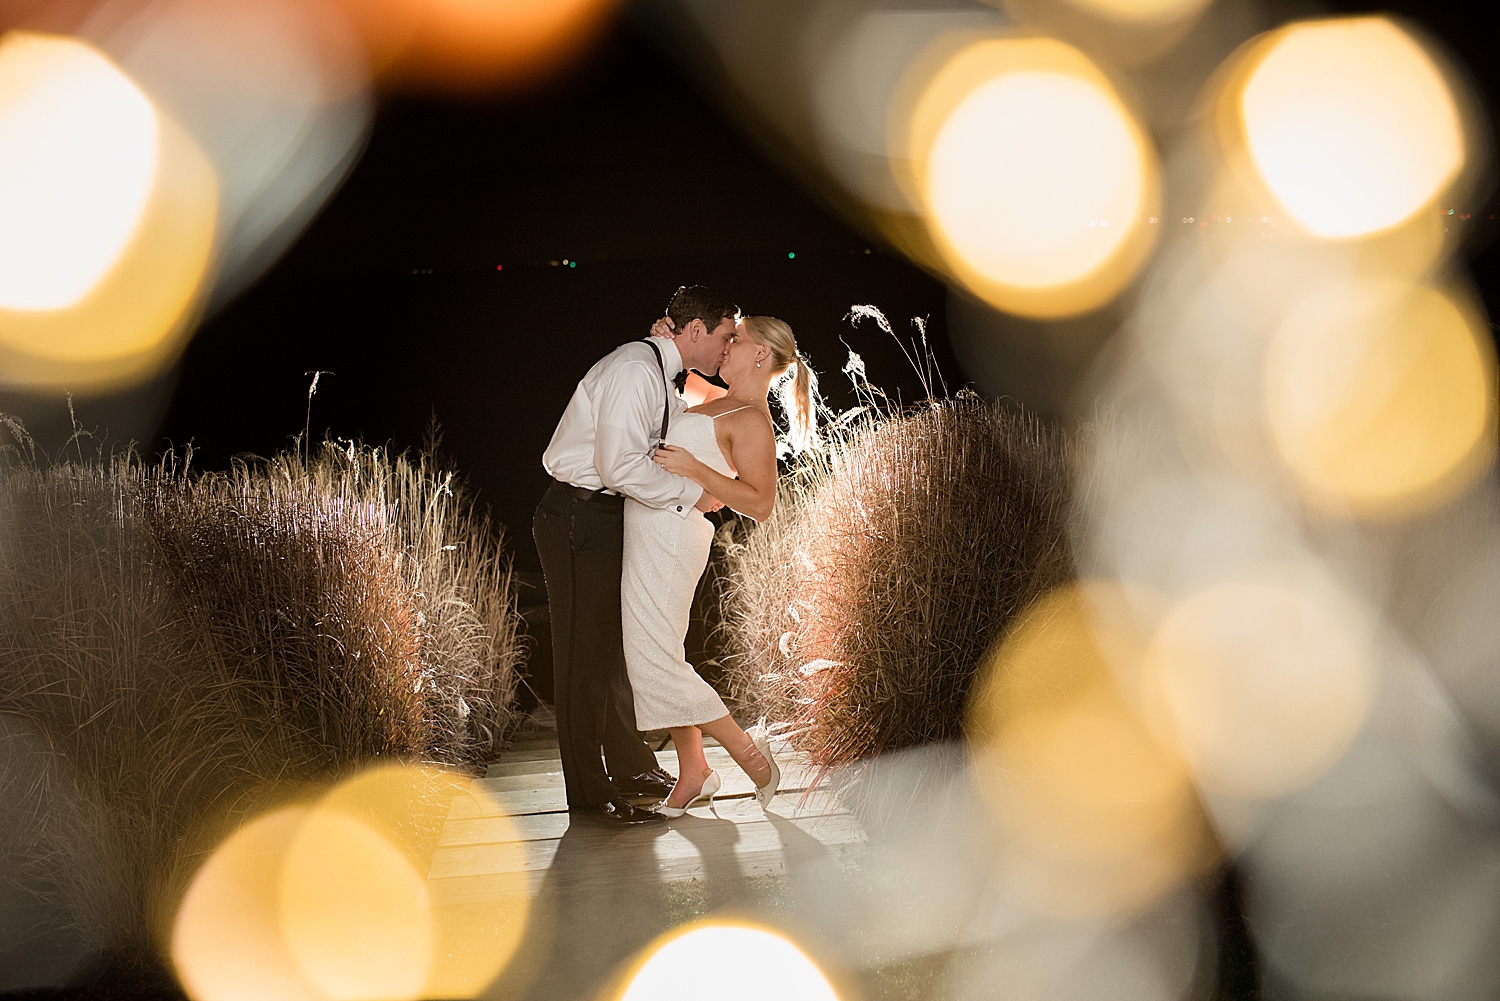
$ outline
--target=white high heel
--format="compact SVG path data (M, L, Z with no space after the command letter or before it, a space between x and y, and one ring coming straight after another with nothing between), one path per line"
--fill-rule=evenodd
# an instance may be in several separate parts
M779 789L780 771L771 751L768 733L763 716L746 734L751 737L753 744L766 760L770 768L770 776L764 786L755 786L755 796L763 809L767 808Z
M698 794L683 807L672 807L664 800L654 808L654 812L669 818L678 818L686 814L688 810L700 802L706 800L712 810L713 798L722 788L721 778L715 770L710 769Z

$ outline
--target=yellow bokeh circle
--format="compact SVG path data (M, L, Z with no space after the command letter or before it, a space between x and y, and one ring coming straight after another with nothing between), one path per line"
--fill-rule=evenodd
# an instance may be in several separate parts
M1269 424L1277 449L1312 500L1370 516L1402 516L1438 505L1472 483L1490 464L1495 446L1495 358L1476 321L1450 297L1433 288L1390 281L1358 281L1333 284L1306 298L1287 317L1274 336L1266 365L1266 402Z
M1145 223L1155 213L1159 195L1154 150L1106 75L1076 48L1048 38L988 38L964 46L932 75L913 106L908 132L909 158L916 173L912 186L919 197L933 241L949 268L968 288L997 308L1032 317L1059 317L1092 310L1114 297L1135 274L1150 249L1154 229Z
M419 998L470 998L478 996L506 965L525 931L529 899L518 893L441 892L446 881L426 878L444 826L452 814L484 823L499 855L522 848L502 810L471 779L435 768L387 765L368 769L339 784L310 807L287 808L252 820L225 841L197 874L182 901L173 926L171 956L185 991L196 1001L243 1001L268 997L330 1001L412 1001Z
M783 1001L838 1001L839 996L828 976L806 953L781 932L752 921L707 919L676 928L647 946L618 979L618 988L605 993L614 1001L662 1001L669 998L697 996L706 989L718 1001L760 1001L770 997ZM725 976L726 967L753 970L748 976Z
M1119 24L1135 26L1153 26L1173 23L1198 15L1208 6L1211 0L1066 0L1069 4L1093 16Z
M1342 756L1362 724L1374 686L1370 624L1339 590L1314 570L1290 564L1264 567L1242 578L1204 589L1181 601L1160 623L1147 649L1143 687L1153 727L1180 750L1204 788L1240 798L1276 797L1314 782Z
M302 823L283 860L279 886L280 924L291 957L308 982L332 1001L361 1001L374 998L414 999L422 996L432 956L432 933L428 895L423 878L392 844L365 824L338 813L315 811Z
M23 200L27 210L8 213L0 238L0 260L17 262L0 281L0 382L25 385L105 386L147 376L166 362L190 330L207 279L217 221L218 181L211 163L183 129L156 108L114 63L92 46L72 38L13 31L0 42L0 181L26 187L0 192L0 208L13 198Z
M158 117L148 97L103 53L75 39L17 31L0 39L0 219L0 307L19 310L57 310L74 305L98 283L122 252L144 215L158 166Z
M1286 213L1317 238L1358 238L1396 226L1434 203L1459 175L1466 159L1463 123L1453 92L1432 56L1408 33L1385 17L1358 17L1292 24L1252 43L1238 77L1235 96L1239 132L1255 172Z
M1127 913L1140 908L1213 860L1214 850L1184 761L1148 728L1123 695L1119 681L1138 669L1143 640L1120 609L1126 604L1119 586L1101 580L1057 589L1037 601L1018 618L977 680L966 726L980 792L1002 830L1022 852L1020 896L1037 911L1070 917Z
M312 1001L320 996L298 968L288 950L280 925L280 877L282 861L309 811L304 808L288 808L265 815L244 825L221 845L197 874L178 908L171 939L171 958L184 991L196 1001L259 1001L270 996L284 1001Z

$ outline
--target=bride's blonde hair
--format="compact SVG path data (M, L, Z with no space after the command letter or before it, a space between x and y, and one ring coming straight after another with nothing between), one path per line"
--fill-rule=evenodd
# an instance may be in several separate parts
M791 327L784 321L770 316L747 316L742 318L746 329L757 344L766 346L771 352L773 387L788 422L787 440L795 453L818 447L816 395L817 378L806 359L799 353Z

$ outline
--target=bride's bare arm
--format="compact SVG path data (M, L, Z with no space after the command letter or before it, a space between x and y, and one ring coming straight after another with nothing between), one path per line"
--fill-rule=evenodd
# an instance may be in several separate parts
M654 455L655 461L669 471L693 480L728 507L757 521L764 521L773 512L776 496L776 460L774 432L763 414L748 409L726 437L726 457L739 474L738 480L719 473L679 446L661 445ZM725 420L741 415L727 415Z

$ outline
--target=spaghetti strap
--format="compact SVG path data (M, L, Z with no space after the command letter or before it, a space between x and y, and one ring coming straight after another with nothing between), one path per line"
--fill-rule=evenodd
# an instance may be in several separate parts
M718 414L710 415L712 419L716 420L720 417L750 409L756 409L755 404L749 404L732 410L723 412Z

